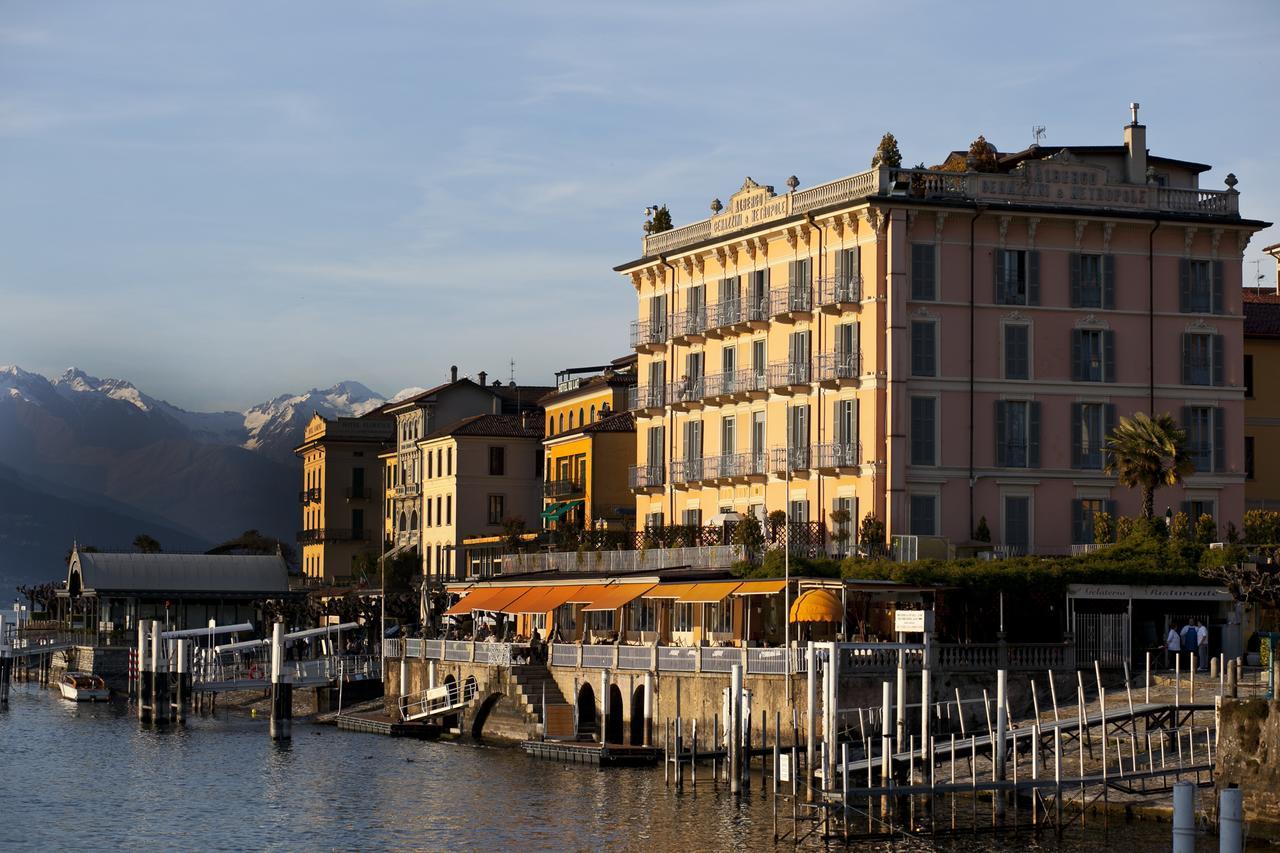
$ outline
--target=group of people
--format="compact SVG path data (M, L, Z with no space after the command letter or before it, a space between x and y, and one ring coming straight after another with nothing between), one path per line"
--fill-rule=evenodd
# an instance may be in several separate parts
M1173 669L1178 655L1183 655L1188 662L1188 669L1197 666L1197 653L1199 657L1199 671L1209 671L1209 632L1202 620L1189 619L1180 626L1177 620L1171 624L1164 646L1166 669Z

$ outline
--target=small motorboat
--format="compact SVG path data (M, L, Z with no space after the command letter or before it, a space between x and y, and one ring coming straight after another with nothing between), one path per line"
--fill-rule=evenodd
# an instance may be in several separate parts
M63 675L58 684L62 697L74 701L105 701L109 699L110 692L102 678L91 673L75 672L68 672Z

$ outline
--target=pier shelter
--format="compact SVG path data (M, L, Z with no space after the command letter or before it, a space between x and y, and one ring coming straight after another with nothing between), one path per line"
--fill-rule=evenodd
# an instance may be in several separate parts
M1120 667L1127 660L1136 665L1142 661L1147 651L1158 652L1170 627L1184 624L1189 619L1201 620L1209 630L1209 652L1213 657L1221 653L1232 659L1243 653L1242 619L1247 615L1225 588L1208 586L1096 584L1071 584L1067 593L1067 617L1082 659L1096 659L1104 666Z
M258 601L290 595L286 562L279 555L208 555L81 552L78 548L72 550L65 587L57 592L60 620L106 631L131 631L139 619L159 619L175 629L205 627L212 618L222 625L258 620Z

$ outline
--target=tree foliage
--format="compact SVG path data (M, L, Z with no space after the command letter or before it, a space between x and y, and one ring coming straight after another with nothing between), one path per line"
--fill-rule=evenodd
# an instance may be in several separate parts
M886 547L886 535L884 523L869 511L861 521L859 528L858 543L867 555L879 555L885 553Z
M993 173L999 170L996 148L986 141L984 135L979 135L969 146L969 157L972 161L972 170L978 172Z
M1154 492L1160 486L1173 486L1179 484L1185 476L1193 472L1194 468L1186 448L1186 434L1168 413L1159 415L1154 419L1140 412L1131 417L1123 417L1106 441L1107 459L1105 469L1107 473L1115 475L1120 485L1142 490L1142 518L1152 519L1154 515Z
M886 132L881 139L871 160L872 169L883 165L895 168L901 167L902 159L896 138L891 132Z
M132 543L133 547L141 553L150 554L161 553L162 549L161 543L149 534L141 533L135 537Z
M273 555L279 553L290 565L296 565L296 552L291 544L273 537L266 536L255 529L250 529L235 537L217 545L205 553L212 554Z
M982 515L973 534L974 541L987 543L991 542L991 534L986 517Z
M653 215L652 219L647 222L645 226L646 230L650 235L660 233L671 230L673 226L672 218L669 210L667 206L664 204L657 208Z

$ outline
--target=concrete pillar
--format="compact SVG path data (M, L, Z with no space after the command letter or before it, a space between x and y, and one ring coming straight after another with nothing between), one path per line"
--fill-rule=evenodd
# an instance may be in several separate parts
M166 723L168 719L166 703L168 682L167 673L167 659L164 653L164 642L161 638L161 623L157 620L150 620L150 672L151 688L150 692L151 718L153 722L161 724Z
M175 705L176 719L178 723L185 723L186 715L190 698L191 683L190 668L188 659L190 652L187 639L179 638L176 645L176 666L177 672L176 687L177 693Z
M735 794L740 791L742 771L741 754L742 730L742 703L743 674L741 665L735 664L731 669L730 704L730 733L728 741L729 747L731 790Z
M427 677L428 675L427 685L428 689L432 689L436 686L437 674L437 662L434 658L427 661Z
M1188 781L1179 781L1173 785L1173 808L1172 853L1195 853L1196 841L1195 816L1195 807L1196 789L1193 783Z
M275 622L272 627L271 650L271 692L270 737L274 739L291 739L292 699L291 692L292 684L285 680L283 671L284 655L284 627L282 622Z
M811 778L814 770L816 755L815 749L816 733L817 675L816 651L814 642L810 642L805 646L806 664L806 758L805 771ZM806 786L811 796L812 796L812 786Z
M600 694L601 698L600 731L600 743L603 744L606 742L609 713L609 670L607 668L601 670L601 689Z
M644 746L652 746L653 730L653 676L652 672L645 672L644 677L643 713L644 717Z
M145 722L149 720L148 702L150 701L151 687L149 674L151 670L149 659L149 647L147 642L150 625L149 620L137 620L137 672L135 688L135 696L137 703L137 712L139 721Z
M1220 790L1219 825L1220 853L1240 853L1243 849L1243 829L1242 790L1237 787L1229 787Z
M1006 777L1006 758L1005 753L1007 734L1007 669L999 669L997 675L996 741L993 745L993 757L997 781L1004 781ZM995 799L997 815L1004 816L1005 798L1002 793ZM1102 735L1105 740L1105 727Z

